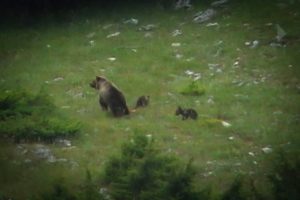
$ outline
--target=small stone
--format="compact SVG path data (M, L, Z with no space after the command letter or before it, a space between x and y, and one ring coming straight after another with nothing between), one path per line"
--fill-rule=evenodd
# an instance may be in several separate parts
M194 72L190 70L187 70L186 69L185 74L189 75L193 75L194 73Z
M152 134L147 134L146 136L148 139L149 140L153 139L152 138Z
M158 26L154 25L155 24L149 24L144 26L143 26L138 29L141 31L150 31Z
M252 152L248 152L248 156L249 155L254 157L256 155Z
M220 66L220 64L217 64L209 63L208 66L210 70L214 70L213 69Z
M54 78L53 81L56 82L64 80L64 78L62 77L56 77L58 78Z
M58 160L52 155L47 158L47 162L52 163L54 163Z
M114 62L112 61L116 61L116 58L115 57L106 58L109 59L107 60Z
M214 101L212 96L210 96L207 101L208 104L214 104Z
M259 42L258 40L255 40L251 43L253 44L249 47L252 48L256 48L258 46Z
M58 145L65 147L71 147L72 145L70 140L64 139L56 139L55 143Z
M203 174L204 177L207 177L212 175L214 173L211 171L208 172Z
M95 41L94 40L90 40L89 43L92 47L93 46L95 45Z
M239 65L239 61L235 61L233 65L234 66L238 66Z
M146 32L144 35L145 38L149 38L153 36L154 35L150 32Z
M61 106L62 109L68 109L72 107L70 106L64 105L66 106Z
M174 47L180 47L181 45L181 43L172 43L171 46Z
M216 14L217 12L213 9L210 8L204 11L201 11L195 14L193 21L197 23L202 23L212 19Z
M216 22L214 23L209 23L205 26L207 27L218 26L220 25Z
M191 58L187 58L186 61L189 62L193 61L195 58L193 57L189 57Z
M30 159L26 159L25 158L24 163L28 163L27 164L32 162L32 160Z
M223 72L222 69L219 68L215 71L218 73L222 73Z
M211 6L216 7L220 6L228 2L228 0L217 0L219 1L215 1L211 3Z
M177 54L174 56L178 59L180 59L184 56L181 54Z
M172 36L175 37L183 34L182 33L180 30L177 29L172 32Z
M221 121L222 125L225 127L230 127L233 126L229 123L225 121Z
M97 34L94 32L92 32L88 34L85 36L88 38L92 38Z
M112 24L106 24L108 25L104 25L103 28L105 30L110 28L114 25Z
M129 19L123 22L124 24L128 24L137 25L139 23L138 19L132 18L130 19Z
M236 139L232 136L231 135L228 139L232 141L232 140Z
M248 41L246 42L245 43L246 46L250 46L251 44L252 43Z
M117 32L110 34L105 37L108 38L115 37L120 35L120 32Z
M194 76L193 80L196 81L201 79L201 75L196 76L195 74L195 78Z
M262 147L262 151L266 154L272 153L273 149L272 151L272 148L268 147L264 147L263 149Z

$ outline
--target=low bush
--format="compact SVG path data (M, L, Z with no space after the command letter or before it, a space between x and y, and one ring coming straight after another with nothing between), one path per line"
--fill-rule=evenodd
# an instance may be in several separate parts
M294 154L290 152L288 153L281 149L280 148L271 158L269 165L271 165L268 174L268 178L271 183L271 194L267 197L263 194L257 190L257 189L254 185L254 180L250 177L244 176L242 177L238 175L228 190L224 192L221 198L223 200L243 200L250 199L261 200L265 199L286 200L294 200L299 199L300 193L300 163L299 156Z
M274 167L272 171L269 175L268 177L272 184L272 192L274 196L274 199L279 200L294 200L299 199L300 195L300 162L299 155L288 154L281 150L276 156L274 159L273 163L273 167Z
M110 158L105 168L104 180L103 183L107 187L112 198L116 200L127 200L138 199L142 200L165 199L179 200L188 199L200 199L202 194L193 189L193 178L195 174L191 161L184 165L182 165L176 158L159 153L153 146L153 140L141 135L136 135L130 142L123 145L121 156ZM208 199L205 196L204 199Z
M0 136L11 138L17 142L21 140L29 141L40 140L51 142L56 138L61 137L68 137L73 136L79 133L80 127L79 123L68 120L58 110L47 95L40 93L36 96L23 92L11 92L9 93L1 93L0 102Z
M60 183L56 183L53 187L52 191L48 193L44 193L40 198L36 198L35 200L77 200L77 197L65 187L61 184Z

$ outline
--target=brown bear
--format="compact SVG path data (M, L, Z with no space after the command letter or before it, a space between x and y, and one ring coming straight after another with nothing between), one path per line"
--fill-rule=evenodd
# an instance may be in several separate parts
M125 115L129 115L129 110L127 106L125 98L123 94L114 84L109 81L104 77L100 76L96 76L96 79L91 82L90 85L93 88L97 89L99 92L99 102L102 109L108 111L108 107L112 113L115 117L119 117Z

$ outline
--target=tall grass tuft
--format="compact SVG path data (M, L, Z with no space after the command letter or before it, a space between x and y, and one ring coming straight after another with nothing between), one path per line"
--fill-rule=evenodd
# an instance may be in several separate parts
M181 88L179 92L184 95L196 96L200 96L205 94L205 89L199 85L196 81L192 81L190 82L186 85Z

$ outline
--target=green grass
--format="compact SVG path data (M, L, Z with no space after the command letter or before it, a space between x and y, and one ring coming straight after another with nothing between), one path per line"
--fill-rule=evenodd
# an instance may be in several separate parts
M273 48L266 44L276 36L275 26L268 27L266 23L280 24L292 37L300 34L299 14L296 14L299 3L282 8L277 7L275 2L252 4L245 1L231 3L227 11L221 12L212 22L219 22L219 27L208 27L191 22L193 14L207 6L200 5L191 11L163 11L155 8L143 9L123 9L104 12L76 13L60 23L48 19L43 23L23 28L8 27L0 32L0 85L3 91L21 89L27 92L37 93L41 88L51 96L55 105L63 112L83 124L82 137L72 141L75 148L66 151L54 145L49 145L56 155L76 161L79 165L71 170L68 164L51 164L40 162L31 165L23 162L24 156L17 155L15 145L0 141L0 160L1 166L0 191L17 199L23 199L34 193L48 190L55 179L64 178L69 188L84 180L86 168L94 174L100 173L109 156L118 152L122 143L135 133L152 134L161 150L179 156L184 162L194 157L194 163L199 172L197 179L199 187L207 184L213 186L213 193L218 194L228 188L236 174L250 174L258 180L257 186L267 182L264 174L269 170L265 164L271 155L262 153L261 147L270 146L274 149L284 146L286 151L298 151L299 143L299 110L300 95L299 41L295 41L283 48ZM127 117L115 119L109 114L102 112L98 103L98 93L87 85L98 75L103 75L116 84L124 93L129 107L133 108L138 97L142 95L151 95L151 100L149 107L141 109ZM186 69L202 74L198 84L205 89L205 94L198 96L188 96L180 94L178 87L185 86L190 79L185 73ZM195 108L199 115L198 121L183 121L175 116L175 111L178 105ZM152 37L144 38L145 32L136 30L141 26L152 23L159 26L152 31ZM139 26L123 24L121 20L133 17L139 19ZM243 43L254 40L260 40L258 47L253 49L246 47ZM177 37L172 37L171 32L178 28L184 33ZM106 38L107 35L118 31L122 33L118 37ZM220 119L230 123L231 127L221 126ZM238 57L240 63L238 67L232 66ZM182 43L180 47L171 47L174 42ZM87 34L95 32L94 38L87 38ZM108 57L117 57L115 62L108 61ZM175 58L176 54L183 54L181 59ZM209 67L209 64L219 64L218 67ZM103 30L103 26L113 24L108 28ZM253 152L255 156L250 156L247 152ZM55 82L60 76L64 79ZM208 99L213 99L213 103L209 103ZM89 44L92 39L95 45Z

